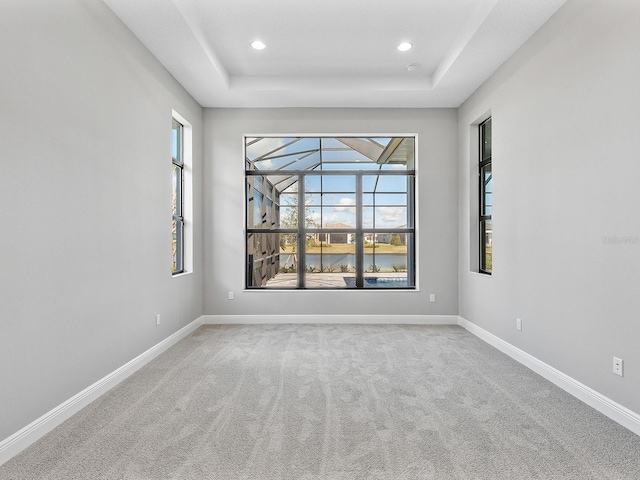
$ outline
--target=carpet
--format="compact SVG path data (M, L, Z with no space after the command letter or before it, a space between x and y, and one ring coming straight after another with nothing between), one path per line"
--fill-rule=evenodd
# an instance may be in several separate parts
M346 325L226 325L203 326L1 467L1 479L293 479L300 480L325 479L640 479L640 438L458 326Z

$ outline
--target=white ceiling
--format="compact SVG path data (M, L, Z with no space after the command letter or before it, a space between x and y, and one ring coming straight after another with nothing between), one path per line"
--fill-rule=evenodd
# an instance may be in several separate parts
M203 107L458 107L545 22L564 4L563 0L103 0ZM261 51L252 50L250 42L261 39L268 47ZM403 41L412 42L413 49L401 53L396 47ZM417 65L414 71L406 70L409 64Z

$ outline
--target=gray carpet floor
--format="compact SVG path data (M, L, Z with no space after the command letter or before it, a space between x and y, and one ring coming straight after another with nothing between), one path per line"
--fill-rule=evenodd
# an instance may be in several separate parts
M640 479L640 438L457 326L341 325L240 325L236 326L203 326L0 468L0 479L389 479Z

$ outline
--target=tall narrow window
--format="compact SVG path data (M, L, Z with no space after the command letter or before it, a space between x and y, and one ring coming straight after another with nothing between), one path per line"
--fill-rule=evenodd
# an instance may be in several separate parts
M176 274L184 272L184 202L183 198L184 184L184 148L183 144L184 134L184 128L182 124L173 118L172 123L172 185L173 189L172 200L172 273Z
M479 217L480 260L480 267L479 269L481 273L491 274L492 270L492 147L492 128L491 117L481 124L479 129L480 133L479 191L480 195L479 204L480 208Z
M416 276L415 243L415 137L247 137L245 145L246 205L246 288L293 288L354 289L391 288L414 289Z

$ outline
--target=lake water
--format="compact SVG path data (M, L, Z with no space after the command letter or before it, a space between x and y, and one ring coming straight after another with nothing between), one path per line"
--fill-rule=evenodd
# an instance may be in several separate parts
M355 270L355 254L306 254L306 264L320 269L321 261L323 266L333 268L337 271L340 271L340 265L349 265L351 271ZM393 271L394 264L399 269L406 269L407 263L407 255L403 253L401 254L375 254L375 265L382 270ZM371 271L371 266L374 262L374 258L373 254L365 254L364 264L365 270ZM292 264L292 255L281 255L281 266L288 266Z

